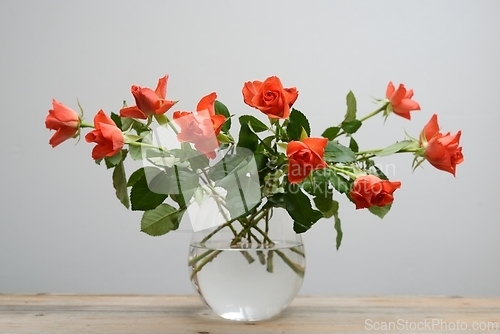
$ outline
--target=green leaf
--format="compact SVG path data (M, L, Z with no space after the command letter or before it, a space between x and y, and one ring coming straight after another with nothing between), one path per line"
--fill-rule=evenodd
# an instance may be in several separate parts
M269 208L273 207L286 208L286 207L284 199L284 194L282 193L277 193L272 196L267 198L267 202L264 206L263 208Z
M141 160L142 160L142 153L141 146L131 145L129 145L129 152L132 159L136 161Z
M146 174L145 174L136 181L132 187L130 195L130 199L132 206L132 210L137 211L146 211L151 210L155 208L162 203L167 198L167 194L159 194L152 191L148 182L148 178ZM153 178L151 183L156 182L161 182L161 178L166 176L166 174L159 170L158 169L158 174ZM166 182L164 178L163 182ZM164 176L160 174L165 174Z
M122 151L120 151L111 157L108 157L104 158L106 165L108 169L112 168L117 165L122 161Z
M338 209L338 205L333 199L333 194L332 190L330 186L330 181L331 175L333 171L326 169L321 169L313 171L312 176L310 179L312 182L303 182L304 191L305 190L314 197L314 202L317 209L322 213L325 218L330 218Z
M234 143L234 140L229 136L221 132L216 137L219 142L225 144L230 144Z
M240 170L240 173L235 173L231 183L224 186L227 191L226 200L226 207L230 213L230 216L234 218L245 215L256 207L261 202L260 185L258 178L245 177L245 170ZM222 179L218 184L222 183Z
M322 213L325 218L329 218L333 216L333 215L337 213L339 207L338 202L333 200L331 191L321 195L317 195L314 199L314 202L317 209Z
M355 120L356 119L357 105L356 99L352 91L349 91L349 92L346 97L347 110L344 118L344 122L350 122Z
M269 140L269 136L263 139L258 138L258 139L260 142L260 143L255 153L260 152L258 153L262 153L266 151L273 155L277 155L277 152L271 147L272 145L272 139L276 138L273 136L275 135L271 136L271 140Z
M237 146L246 148L253 152L255 152L257 148L259 143L259 139L257 135L252 131L247 123L241 120L240 116L240 121L241 127L240 129L238 142Z
M340 143L333 141L329 141L326 147L324 156L326 161L333 162L346 163L355 161L356 157L353 151L349 148L340 144Z
M139 168L131 174L127 183L127 187L131 187L141 178L145 175L145 173L144 168Z
M356 119L348 122L344 121L341 125L342 128L346 133L351 134L355 133L361 126L362 124L362 122Z
M334 171L330 171L332 172L329 175L332 186L340 193L345 193L349 192L350 188L350 180L348 180Z
M403 140L405 141L397 142L394 144L389 146L381 151L377 152L375 152L375 155L380 156L386 156L391 155L405 148L414 142L409 140Z
M163 114L154 114L154 118L155 118L159 125L164 125L168 123L169 121L167 117Z
M158 168L152 167L142 167L133 172L130 176L127 183L127 187L132 187L138 180L144 176L146 172L151 174L152 173L157 173L159 172Z
M232 183L235 177L242 172L250 172L249 168L250 168L253 161L254 155L244 149L239 149L235 154L227 155L222 159L218 163L211 167L207 174L210 180L214 181L216 186L220 186L225 187L230 186L226 183Z
M125 171L123 161L122 161L114 168L112 176L113 186L117 197L124 206L128 209L130 205L129 199L127 191L127 183Z
M180 208L185 208L189 202L195 191L199 187L200 183L200 179L197 173L186 168L180 168L176 166L172 168L168 169L167 175L168 175L167 186L168 184L168 193L174 201L175 201L179 204Z
M285 208L294 221L294 231L297 233L301 233L305 232L315 223L321 218L323 217L322 213L312 208L310 200L301 190L300 187L295 184L289 184L287 191L284 195Z
M125 132L131 130L129 129L134 129L139 136L142 132L149 132L149 130L147 126L143 123L132 118L124 117L120 117L121 123L121 130Z
M266 155L262 153L255 153L254 156L256 163L258 172L264 170L267 166L269 160L267 156L268 155Z
M286 129L288 136L290 140L300 140L302 132L302 128L306 132L307 136L310 136L310 126L309 122L306 117L303 113L296 109L292 109L288 120L289 122Z
M222 115L226 117L226 121L224 123L222 127L222 131L227 133L230 129L231 125L231 120L229 111L227 107L221 102L217 100L216 100L214 104L214 106L215 114L220 115Z
M176 230L179 226L180 221L185 210L177 210L173 207L167 204L161 204L153 210L148 211L144 212L143 216L141 220L141 231L149 235L154 236L160 236L165 234L172 230Z
M341 221L339 217L337 212L336 214L334 214L335 225L334 226L337 233L336 240L336 249L339 250L339 248L340 248L343 235L343 233L341 227Z
M117 127L123 130L122 125L122 121L120 116L112 112L111 113L111 119L113 120Z
M181 143L181 149L171 149L169 152L182 161L188 161L190 165L193 170L204 169L209 166L209 160L204 154L197 150L193 149L190 143L186 142Z
M336 137L340 130L340 128L338 127L329 127L323 132L322 137L328 138L328 140L332 141Z
M268 130L270 128L267 126L262 122L253 116L249 115L244 115L239 117L240 122L244 122L250 125L251 128L257 133Z
M352 136L350 139L349 146L349 147L353 152L357 152L359 151L359 147L356 141Z
M122 126L120 127L122 131L127 131L132 128L134 122L136 122L134 119L126 117L120 117L120 122ZM116 121L115 122L116 124Z
M307 191L310 194L314 196L326 194L328 192L330 192L329 183L330 185L330 174L333 172L329 169L325 168L326 169L322 169L314 170L311 175L310 182L308 182L310 178L306 178L303 183L303 189Z
M378 177L383 180L389 180L389 179L377 166L373 165L367 170L368 172L369 173Z
M134 143L139 141L142 140L142 137L136 135L128 134L126 135L124 135L124 142L127 144Z
M378 206L371 206L369 209L370 212L375 215L382 219L386 214L390 211L392 204L389 204L382 207Z

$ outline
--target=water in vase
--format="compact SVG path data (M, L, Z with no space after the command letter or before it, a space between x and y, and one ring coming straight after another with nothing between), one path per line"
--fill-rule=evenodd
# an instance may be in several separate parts
M275 242L273 246L264 246L257 244L247 244L240 248L233 248L227 243L207 242L203 247L198 243L191 244L189 257L191 281L205 303L216 313L226 319L246 321L256 321L270 318L279 313L291 303L301 287L303 280L305 265L304 249L302 244L286 242Z

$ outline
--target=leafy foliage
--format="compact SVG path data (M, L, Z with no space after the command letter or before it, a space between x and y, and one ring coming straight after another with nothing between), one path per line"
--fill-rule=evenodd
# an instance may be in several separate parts
M284 88L279 84L282 90L276 94L270 91L265 97L265 106L253 105L254 101L247 98L257 86L243 92L246 103L268 115L270 122L264 122L251 115L243 115L238 118L240 126L237 142L230 133L232 117L226 105L218 100L212 101L215 114L224 116L225 122L219 127L222 118L199 119L201 112L191 118L185 127L181 127L179 119L175 118L178 126L174 126L167 112L139 113L139 120L111 113L110 117L116 127L112 127L119 144L127 145L112 156L95 156L98 164L103 160L108 169L112 169L112 180L117 198L127 209L144 211L141 223L141 231L153 236L162 235L178 228L181 219L191 203L199 202L204 195L222 200L223 206L245 230L235 233L235 240L246 236L251 240L253 234L246 230L252 228L253 218L263 219L263 213L270 208L285 208L294 223L295 233L304 233L322 218L333 218L336 234L336 248L340 247L343 235L339 213L339 203L336 198L340 193L354 202L359 193L351 191L360 176L374 175L381 180L389 179L375 164L375 158L408 151L415 155L414 163L416 167L425 160L425 150L417 139L405 139L382 149L361 151L353 135L360 130L365 120L379 113L387 116L394 112L391 102L381 99L382 105L372 113L358 118L358 103L352 90L346 96L346 110L336 126L326 127L320 139L311 135L311 126L305 114L293 107L287 118L285 109L280 110L275 108L291 108L297 97L296 88ZM156 147L152 138L154 125L170 127L176 134L181 146L167 147ZM127 179L124 162L129 155L134 160L143 160L146 164L132 173ZM390 211L392 203L384 206L373 205L367 209L381 219ZM213 142L220 145L215 152L207 152L199 148L218 146L195 140L199 137L207 141L213 131L217 140ZM93 127L80 119L74 138L80 135L80 128ZM246 195L257 188L259 196L248 202ZM220 195L214 190L218 187L223 188L225 195ZM289 173L302 167L298 176ZM358 182L376 179L370 176ZM277 98L275 105L268 101ZM290 141L303 141L291 145ZM213 98L214 93L204 98ZM273 83L279 79L271 77ZM119 137L123 132L123 142ZM257 174L257 178L248 177Z
M329 127L323 132L322 137L328 138L330 141L334 140L340 131L340 127Z
M256 151L257 148L259 144L259 139L257 135L252 131L249 125L245 120L240 118L240 126L241 124L238 142L238 147L241 147L246 148L252 151Z
M329 141L325 149L325 153L324 156L326 161L337 163L347 163L356 161L356 157L354 153L350 148L340 144L340 143L333 141Z
M162 182L166 182L167 177L166 173L162 172L158 170L157 174L153 177L149 175L144 174L136 181L132 187L130 194L131 206L132 210L146 211L154 209L162 203L167 198L168 194L161 194L153 192L151 189L154 185Z
M389 204L381 207L379 206L371 206L369 209L370 212L375 215L382 219L386 214L390 211L392 204Z
M309 122L305 116L302 112L296 109L292 109L289 118L289 123L286 128L287 134L290 140L300 140L303 129L308 137L310 135L310 126Z
M154 236L160 236L165 234L170 231L178 229L180 221L185 210L178 210L168 204L162 204L153 209L144 213L141 222L141 231L149 235Z
M231 119L229 111L227 107L221 102L217 100L216 100L214 104L215 115L216 114L222 115L226 117L226 120L222 127L222 131L224 132L228 132L230 130L231 126Z
M349 92L346 97L346 101L347 109L344 119L343 123L351 122L355 120L356 120L357 106L357 102L355 97L351 90Z
M123 161L127 154L124 154L122 159L119 164L115 166L112 176L113 184L115 191L117 197L124 206L128 209L130 205L129 199L127 191L127 183L124 165Z
M285 207L291 217L294 221L294 231L297 233L302 233L307 231L315 223L324 216L318 211L313 209L310 202L309 198L302 192L301 188L296 185L291 184L288 186L289 190L284 194L284 198Z

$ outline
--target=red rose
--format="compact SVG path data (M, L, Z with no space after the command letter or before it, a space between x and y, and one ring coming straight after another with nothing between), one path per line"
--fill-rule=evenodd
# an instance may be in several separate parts
M274 76L268 78L263 82L260 81L246 82L242 90L245 103L250 106L259 110L271 118L280 119L278 118L284 119L288 118L291 106L294 104L298 96L298 92L295 87L289 88L284 88L279 78Z
M392 203L394 199L392 193L401 186L401 182L395 181L382 180L374 175L359 176L354 182L353 188L350 193L350 197L354 202L357 209L369 208L375 205L381 207Z
M217 97L216 93L214 92L202 98L197 105L197 114L185 111L175 111L173 114L173 120L182 128L176 138L181 142L188 142L193 143L196 149L207 156L207 157L212 159L216 157L215 150L221 146L216 136L220 133L222 126L226 119L223 115L216 115L214 109L214 104Z
M403 84L400 84L397 90L395 88L392 82L389 82L386 92L386 98L388 99L394 113L400 116L409 120L411 119L410 111L420 110L419 104L415 101L411 99L413 96L413 90L407 90Z
M152 89L134 85L131 87L131 91L134 97L136 104L135 106L125 107L120 110L120 116L133 118L146 119L152 115L161 115L168 111L176 102L168 100L166 100L166 89L168 76L164 76L158 80L158 84L154 92Z
M314 170L323 168L327 166L326 162L323 159L324 151L328 141L328 138L306 138L301 141L292 141L288 143L286 154L289 160L288 171L288 179L290 183L295 184L300 182L303 180Z
M438 169L449 172L455 176L456 169L456 165L462 163L464 159L462 152L462 147L459 147L459 143L461 135L461 131L458 131L455 135L451 135L449 132L445 134L439 132L439 126L436 113L434 114L421 132L421 146L425 149L424 154L429 163Z
M101 110L94 116L94 125L95 129L87 134L84 139L88 142L94 142L97 144L92 151L92 158L96 160L113 156L121 150L124 144L124 138L121 131L110 117L105 114L103 110Z
M56 133L50 138L49 143L52 147L55 147L63 142L68 139L73 137L79 131L80 122L78 114L73 110L59 102L53 99L52 101L53 109L49 110L49 115L47 115L45 122L46 128L52 130L56 130Z

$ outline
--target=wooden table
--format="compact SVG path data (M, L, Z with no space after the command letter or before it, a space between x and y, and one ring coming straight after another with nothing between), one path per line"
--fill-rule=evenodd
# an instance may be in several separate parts
M239 333L364 333L371 331L382 333L415 333L422 332L445 333L500 333L500 298L398 297L313 297L301 296L295 299L291 306L276 318L267 321L255 323L233 322L219 318L204 307L196 296L134 295L5 295L0 294L0 334L21 333L155 333L234 334ZM458 325L470 330L458 330Z

